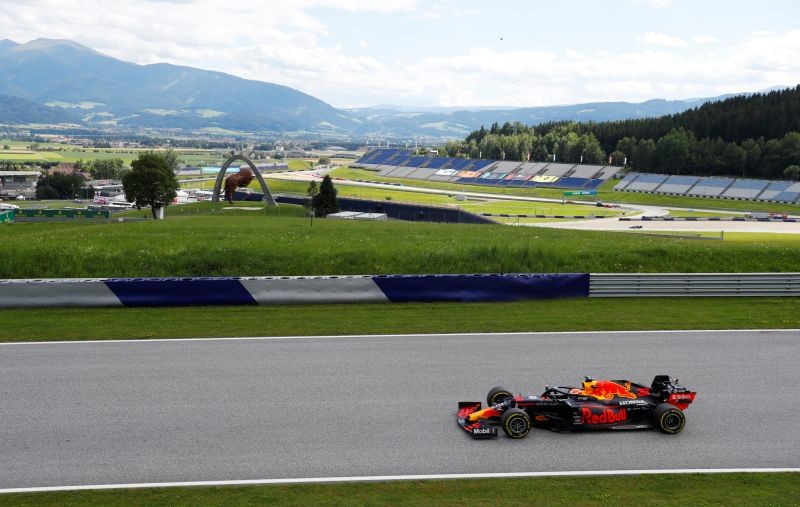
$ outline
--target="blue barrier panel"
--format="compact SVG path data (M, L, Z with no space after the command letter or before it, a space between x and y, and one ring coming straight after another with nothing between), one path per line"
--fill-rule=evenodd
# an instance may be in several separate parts
M573 297L589 297L589 274L534 274L532 275L419 275L380 277L373 277L374 281L392 302L433 301L458 301L462 302L503 301Z
M184 306L207 305L257 305L252 296L243 286L239 279L231 278L223 278L169 279L109 279L104 282L114 293L124 306Z

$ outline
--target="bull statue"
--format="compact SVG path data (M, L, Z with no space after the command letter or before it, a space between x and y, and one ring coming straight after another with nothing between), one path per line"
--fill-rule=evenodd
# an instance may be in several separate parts
M245 167L240 169L238 173L232 175L226 178L224 186L225 190L225 199L232 205L234 194L237 188L243 188L248 186L254 178L253 172L248 168Z

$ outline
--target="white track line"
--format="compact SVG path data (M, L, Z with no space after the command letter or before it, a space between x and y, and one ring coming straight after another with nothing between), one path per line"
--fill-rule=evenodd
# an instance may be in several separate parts
M550 332L484 332L462 333L419 333L395 334L327 335L270 336L260 337L216 337L194 338L115 339L105 340L76 340L29 342L0 342L0 346L41 345L125 343L200 342L209 341L252 341L322 339L364 339L410 337L460 337L511 336L596 335L611 334L663 334L694 333L698 334L723 332L728 333L800 333L800 329L711 329L697 330L687 329L685 330L636 330L614 331L572 331Z
M43 487L15 488L0 489L0 494L88 490L129 489L183 487L224 486L299 484L347 483L366 482L406 481L439 480L470 479L555 477L598 476L649 475L674 474L710 474L733 473L800 473L800 468L734 468L730 469L685 469L574 471L499 473L445 474L417 475L337 477L298 478L247 480L199 481L177 482L86 485Z

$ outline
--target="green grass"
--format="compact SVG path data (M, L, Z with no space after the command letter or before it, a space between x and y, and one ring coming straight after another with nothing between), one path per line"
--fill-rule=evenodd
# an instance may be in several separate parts
M429 506L499 505L518 506L570 506L579 505L588 507L616 505L691 506L767 505L776 507L797 505L800 501L800 473L754 474L705 474L564 478L558 477L509 479L412 481L344 484L287 485L112 490L14 494L0 496L4 504L18 506L68 506L89 505L122 506L271 505L300 506L319 505L342 506L386 505L399 506Z
M705 198L686 197L612 191L613 187L619 182L615 180L609 180L598 188L598 200L605 202L643 204L668 207L714 209L745 211L776 211L800 214L800 206L790 204L766 203ZM509 188L437 182L397 178L389 178L380 176L374 171L342 167L331 171L331 176L346 179L358 179L375 181L401 183L411 186L467 192L494 193L504 195L510 195L553 198L562 199L564 190L556 189L529 189Z
M206 307L159 308L21 309L0 309L0 342L71 340L262 336L500 332L547 332L615 330L722 329L800 328L800 298L782 298L660 298L614 299L584 298L496 303L430 303Z
M0 245L0 278L116 276L225 276L446 273L571 272L791 272L800 267L800 241L704 242L616 233L486 225L316 220L293 216L288 207L269 208L255 215L242 211L239 216L191 212L209 204L168 207L165 221L146 220L133 223L95 223L75 222L53 223L17 223L4 225Z

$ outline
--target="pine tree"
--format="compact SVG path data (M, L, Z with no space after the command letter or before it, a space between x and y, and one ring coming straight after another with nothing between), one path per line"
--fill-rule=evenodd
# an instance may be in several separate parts
M331 179L329 175L326 175L323 179L319 188L319 192L313 196L312 203L315 215L318 217L323 217L331 213L335 213L339 211L339 206L337 196L337 191L334 187Z

